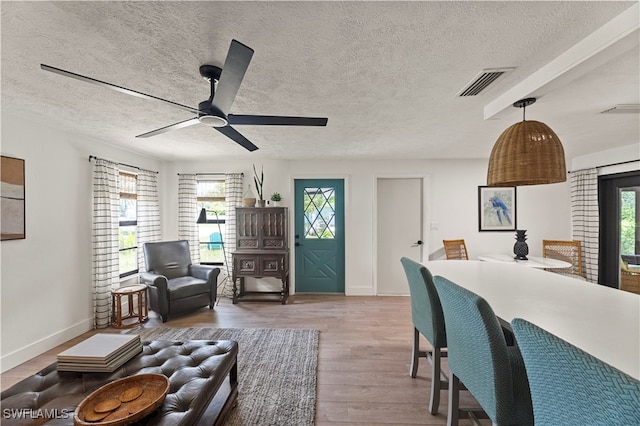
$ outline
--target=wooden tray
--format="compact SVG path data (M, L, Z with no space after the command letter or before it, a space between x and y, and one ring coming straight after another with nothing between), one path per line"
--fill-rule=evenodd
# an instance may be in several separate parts
M130 424L148 415L161 405L169 389L169 381L167 377L161 374L140 374L113 381L99 388L84 399L77 408L74 415L74 425L79 426L90 426L94 425L107 426L121 426Z

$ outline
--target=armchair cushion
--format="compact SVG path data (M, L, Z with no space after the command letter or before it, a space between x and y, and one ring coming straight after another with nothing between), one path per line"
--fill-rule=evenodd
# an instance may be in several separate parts
M185 276L168 280L168 284L169 300L180 299L193 296L200 294L210 292L210 286L207 281L189 276Z

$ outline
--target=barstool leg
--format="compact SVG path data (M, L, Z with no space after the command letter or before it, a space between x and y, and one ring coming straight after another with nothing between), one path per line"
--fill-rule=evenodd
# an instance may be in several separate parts
M460 383L458 378L451 372L449 376L448 403L447 426L458 426L459 418L459 395Z
M410 377L414 378L416 377L419 363L419 332L414 326L414 332L412 352L412 358L410 370Z
M435 416L438 412L440 399L440 394L442 387L441 357L441 348L434 347L432 354L431 353L432 371L431 398L430 403L430 413Z

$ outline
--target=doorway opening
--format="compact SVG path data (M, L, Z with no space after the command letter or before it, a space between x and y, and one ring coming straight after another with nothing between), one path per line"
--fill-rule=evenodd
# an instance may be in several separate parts
M598 180L600 227L599 260L599 283L619 289L625 269L640 273L640 171L600 176Z
M426 219L424 200L425 199L426 177L379 177L376 181L376 232L375 279L377 295L409 295L409 287L400 260L403 256L422 263L424 253L429 251L425 243L426 233L424 226Z

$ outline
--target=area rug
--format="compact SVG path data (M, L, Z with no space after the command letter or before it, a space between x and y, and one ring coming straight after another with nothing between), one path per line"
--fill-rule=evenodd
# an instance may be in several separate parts
M150 329L131 330L130 333L140 334L142 340L236 340L239 345L238 364L239 386L238 405L228 415L225 424L233 426L264 425L313 425L315 416L316 386L319 330L299 329L170 328L162 327Z

